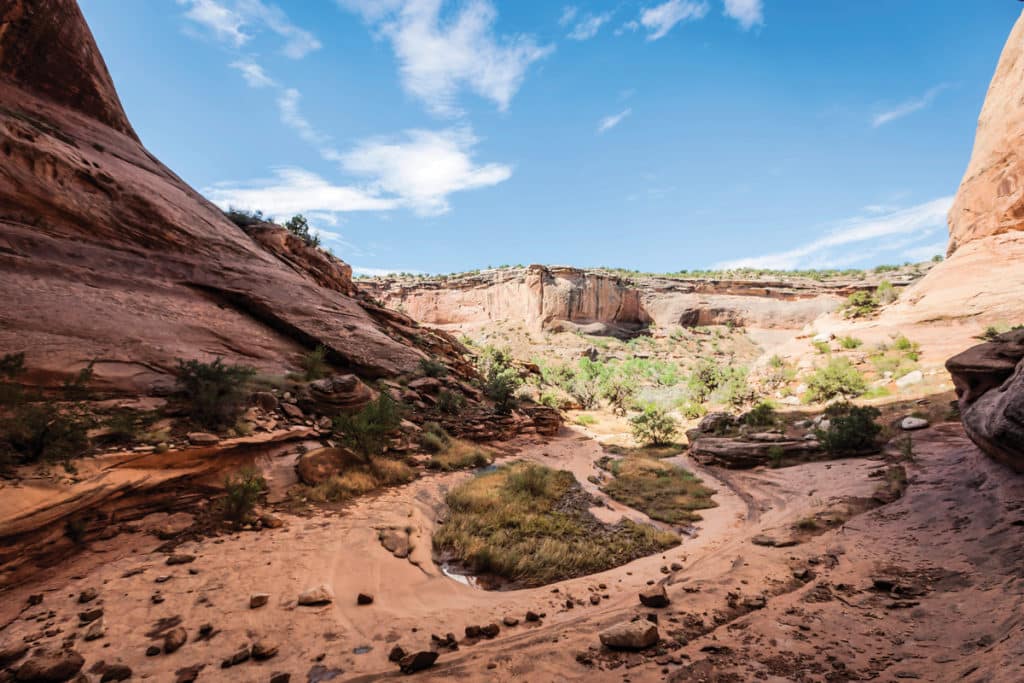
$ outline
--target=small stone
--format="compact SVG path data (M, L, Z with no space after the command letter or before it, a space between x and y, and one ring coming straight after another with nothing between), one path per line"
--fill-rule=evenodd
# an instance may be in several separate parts
M530 622L536 622L540 621L540 616L535 612L531 611L527 611L525 615L525 621Z
M284 672L276 672L271 675L269 683L290 683L290 673Z
M151 602L154 604L160 604L164 602L165 598L161 593L157 592L151 596Z
M284 527L284 521L280 518L270 513L264 513L260 515L259 519L264 528L273 529Z
M609 648L618 649L641 650L656 644L660 639L657 626L647 621L637 621L635 622L624 622L611 627L600 633L599 637L602 644Z
M104 620L101 618L92 622L87 629L84 635L84 640L91 641L101 638L105 635L105 631Z
M176 673L175 683L195 683L200 673L205 666L205 664L198 664L176 670L175 675Z
M298 596L298 604L305 606L318 606L328 604L333 601L333 593L327 585L321 583L321 585L305 591Z
M503 618L502 623L507 627L516 627L519 623L519 619L509 615L504 617Z
M750 609L761 609L765 607L767 603L765 596L746 597L741 603L743 607Z
M430 651L420 651L415 653L409 654L402 658L399 663L401 672L405 674L411 674L432 667L438 658L438 653Z
M228 657L223 660L221 664L221 668L227 668L245 662L250 658L251 652L249 646L247 645L241 647Z
M191 563L196 559L194 555L181 553L183 554L174 553L168 556L166 562L166 564L171 566Z
M895 382L898 388L904 388L923 382L923 374L921 370L914 370L896 379Z
M389 661L394 662L398 662L402 660L407 654L405 650L399 645L395 645L390 651L388 657Z
M362 593L357 594L357 605L369 605L373 603L374 599L372 595Z
M658 585L642 590L639 594L639 600L644 607L658 608L666 607L670 602L665 589L663 585Z
M592 593L589 598L591 605L598 605L601 600L600 594Z
M170 630L165 634L164 639L163 650L166 655L174 652L181 648L187 641L187 632L184 628L179 626Z
M265 640L259 640L253 644L251 651L251 655L254 660L261 661L269 659L273 657L278 653L279 649L277 645L271 641Z
M90 602L95 599L98 595L98 590L92 587L90 587L81 591L78 597L78 602L82 604Z
M104 683L127 680L131 678L133 674L132 668L124 664L111 664L106 667L100 679L100 683Z
M281 410L288 418L296 420L304 419L305 416L303 412L297 405L289 403L281 404Z
M901 429L908 431L923 429L929 427L929 421L926 419L913 416L904 417L900 424Z
M80 622L83 624L89 623L95 621L103 616L104 612L102 607L98 607L92 609L86 610L79 613Z
M482 636L488 639L493 639L498 635L500 631L500 627L496 623L492 623L485 626L481 627L481 632Z
M464 632L466 638L474 639L482 637L480 625L471 625L465 627Z
M211 446L219 443L220 439L217 435L204 432L192 432L187 434L187 438L190 444L196 446Z
M249 605L250 609L256 609L264 606L268 604L270 595L265 593L256 593L251 595Z
M683 565L678 562L675 562L671 563L670 568L673 571L680 571L683 569Z
M265 412L272 412L278 409L279 403L277 398L272 393L263 391L259 392L255 392L252 396L253 403Z
M37 606L43 602L43 594L32 594L28 596L27 601L29 606Z
M151 657L156 656L160 654L161 650L157 645L151 645L146 648L145 654L147 657Z
M76 676L84 664L84 658L77 652L73 650L40 650L35 653L20 666L15 680L19 681L45 683L63 681L67 681Z

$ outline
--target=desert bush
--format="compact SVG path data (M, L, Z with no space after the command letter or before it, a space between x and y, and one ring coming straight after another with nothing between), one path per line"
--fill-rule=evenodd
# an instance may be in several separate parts
M419 361L420 368L424 375L428 377L439 378L445 376L447 373L447 367L439 360L435 358L424 358Z
M863 394L866 389L866 384L862 375L847 358L832 358L827 365L815 371L807 383L808 387L806 398L812 402L824 401L837 397L854 397Z
M611 405L614 414L621 415L625 415L629 405L637 391L637 386L635 381L620 375L607 378L602 385L601 393L602 397Z
M86 398L88 394L88 386L94 376L94 370L93 368L95 361L90 361L86 367L82 369L71 378L66 380L62 383L62 387L65 397L71 400L80 400Z
M744 415L742 419L745 424L756 427L767 427L775 425L778 418L775 411L775 407L769 400L761 400L749 411Z
M678 423L665 409L649 406L640 414L630 420L632 433L637 442L649 446L665 445L671 443L678 432Z
M780 446L774 445L769 447L767 452L770 467L777 468L781 466L785 455L785 450Z
M898 292L889 280L882 280L876 289L875 293L875 297L880 305L885 305L894 302L898 297Z
M848 402L841 402L829 406L826 412L829 422L828 429L818 429L814 431L821 444L830 455L848 455L868 452L877 449L877 437L882 427L875 421L881 414L879 410L871 406L856 406Z
M613 499L643 512L653 519L673 524L689 523L702 519L696 510L716 507L712 497L715 491L703 485L702 481L686 470L663 461L641 456L630 456L616 460L606 461L606 467L615 478L601 489Z
M850 295L840 310L846 318L852 318L868 317L874 314L879 308L879 302L873 293L865 291L857 291Z
M320 234L311 232L309 227L308 220L301 214L296 214L286 222L284 226L290 233L303 240L304 243L311 247L319 247L321 243Z
M452 440L450 436L442 426L436 422L427 422L423 424L419 439L421 447L428 452L433 453L438 453L443 451L451 445Z
M540 404L551 408L560 408L561 402L558 395L551 391L545 391L540 394L539 401Z
M481 351L477 363L482 379L483 390L486 396L495 402L495 410L500 413L508 413L514 407L517 393L522 383L519 373L512 365L511 356L507 351L488 346Z
M823 341L816 341L811 343L816 350L819 355L826 355L831 352L831 348L829 342Z
M339 415L334 420L334 432L340 435L341 443L367 460L372 456L382 454L387 446L389 434L398 428L402 419L401 407L385 392L381 392L377 399L369 403L356 413Z
M427 464L428 468L448 472L462 469L483 467L493 462L493 457L489 451L475 444L457 439L452 439L451 443L444 451L434 454Z
M706 408L700 403L689 400L685 400L678 403L678 409L682 416L689 420L697 419L704 416L707 412Z
M304 354L301 359L300 364L303 370L303 376L306 381L311 381L323 378L330 374L331 369L326 360L327 349L322 345L318 345L315 349Z
M218 357L211 363L204 363L197 360L178 360L178 375L177 379L180 391L185 399L188 415L195 422L205 427L215 429L233 424L241 411L248 393L248 386L255 373L253 368L247 366L223 364L223 359Z
M252 513L260 496L266 489L266 481L256 468L248 467L240 470L237 474L227 476L224 483L225 495L222 505L222 511L224 518L239 525L248 520Z
M839 341L840 345L843 349L850 350L855 349L859 347L863 344L862 340L852 336L847 336L842 337Z
M582 426L587 426L591 425L596 424L597 420L593 415L586 414L580 414L575 417L575 423Z
M23 463L49 462L69 459L82 454L89 446L87 434L88 422L81 416L69 411L62 411L50 403L35 403L18 406L0 425L0 449L7 452L7 459Z
M438 410L443 413L451 415L458 415L464 410L467 404L467 400L463 394L447 389L443 389L438 393L437 404Z

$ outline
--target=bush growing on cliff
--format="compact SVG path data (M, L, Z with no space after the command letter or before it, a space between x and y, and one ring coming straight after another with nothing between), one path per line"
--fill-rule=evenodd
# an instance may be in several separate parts
M679 425L676 419L663 409L649 405L641 414L634 417L630 420L632 433L637 442L646 446L658 446L670 444L678 432Z
M85 418L72 411L62 411L52 404L28 404L18 407L0 426L3 442L0 446L0 451L6 451L6 457L0 454L0 460L16 461L21 463L50 462L69 459L82 454L88 447L87 429L89 425Z
M851 398L863 394L866 389L866 384L862 375L847 358L832 358L827 365L815 371L807 383L808 387L806 399L811 402L821 402L837 397Z
M222 504L222 513L226 519L236 524L240 524L246 521L251 515L260 496L266 488L266 481L256 468L248 467L239 471L237 475L230 475L225 478L224 486L226 494Z
M451 415L458 415L464 410L467 404L467 400L463 394L448 389L444 389L439 392L437 400L437 407L440 412Z
M307 219L301 214L296 214L285 223L284 227L292 234L299 238L308 246L315 248L319 247L321 243L321 239L318 233L311 232Z
M369 461L371 457L383 453L387 445L389 434L398 429L402 419L401 408L387 393L381 392L378 398L368 404L357 413L350 415L340 415L334 419L334 432L340 434L342 444Z
M445 376L447 373L447 368L442 362L435 358L423 358L425 359L420 359L419 364L421 370L426 377L439 378Z
M184 397L189 417L198 424L207 428L216 429L233 425L240 414L248 393L248 386L255 374L255 370L249 366L223 364L223 359L218 357L211 363L206 363L196 360L178 360L178 375L177 379L180 391Z
M303 376L306 381L311 381L320 379L330 374L330 367L326 360L326 349L323 345L319 345L312 351L308 352L302 356L300 363L303 370Z
M879 309L879 302L871 292L865 291L857 291L850 295L841 309L845 318L854 318L867 317L872 315Z
M761 400L743 416L742 420L746 424L753 427L770 427L776 424L778 417L775 411L774 405L768 400Z
M509 413L515 404L517 392L523 383L516 368L512 366L511 356L507 351L488 346L481 351L477 361L478 369L482 377L482 387L486 396L495 402L495 408L500 413Z

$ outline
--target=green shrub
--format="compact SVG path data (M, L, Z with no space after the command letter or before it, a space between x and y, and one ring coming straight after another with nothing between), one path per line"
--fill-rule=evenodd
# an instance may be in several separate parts
M311 381L323 378L330 374L331 369L326 360L327 349L322 345L318 345L314 350L303 355L300 364L303 370L303 375L306 381Z
M823 341L816 341L812 343L818 354L822 355L826 355L831 352L831 348L829 342Z
M769 401L765 400L761 400L749 411L744 415L742 419L745 424L756 427L766 427L775 425L777 418L774 405Z
M445 376L447 373L447 367L439 359L433 358L428 358L420 359L419 364L420 368L424 375L428 377L439 378Z
M93 366L95 361L90 361L88 365L77 373L74 377L66 380L62 384L62 390L67 398L73 400L81 400L87 397L88 393L88 385L92 380L94 376Z
M771 468L777 468L781 466L785 455L785 450L780 446L774 445L769 447L767 453L769 460L769 464Z
M422 425L422 430L419 441L422 448L428 452L433 453L438 453L444 451L450 446L452 441L450 436L442 426L435 422L427 422Z
M851 350L855 349L859 347L863 344L862 340L852 336L843 336L839 341L842 348L847 350Z
M251 515L261 494L266 488L266 482L257 469L250 467L241 469L236 475L230 475L225 478L224 486L226 494L222 504L222 511L225 518L237 524L247 521Z
M53 404L43 404L21 405L0 424L0 440L4 441L0 448L8 452L8 458L22 463L49 462L69 459L82 454L89 446L87 435L88 424L85 419L70 412L60 412Z
M885 305L894 302L898 297L898 292L889 280L882 280L875 291L875 297L880 305Z
M443 413L451 415L460 415L467 405L467 400L463 394L448 389L444 389L439 392L437 400L437 407Z
M575 423L582 426L587 426L591 425L596 424L597 420L593 415L585 414L580 414L575 417Z
M829 422L828 430L816 429L815 433L820 443L830 455L848 455L868 452L877 448L877 437L883 428L875 421L881 414L879 410L871 406L856 406L847 402L832 404L826 411Z
M523 382L516 368L512 366L511 356L507 351L488 346L483 349L478 359L478 368L482 377L483 390L486 396L495 402L495 410L500 413L508 413L514 407L517 393Z
M284 226L290 233L303 240L309 247L319 247L321 243L321 239L319 233L312 233L309 227L308 220L301 214L296 214L286 222Z
M539 404L556 409L560 407L561 402L558 395L556 393L549 391L541 392L539 399Z
M248 393L248 385L256 373L252 367L237 365L225 365L222 358L217 357L212 363L205 363L195 360L178 360L178 382L179 388L185 399L189 417L197 423L205 427L215 429L234 424L241 411Z
M678 422L663 409L649 406L640 414L630 419L632 433L637 442L643 445L652 446L666 445L672 442L678 431Z
M807 382L808 386L807 399L812 402L826 401L835 397L853 397L861 395L866 389L866 384L862 375L847 358L832 358L827 365L817 370Z
M342 444L368 460L373 456L384 452L388 443L389 434L396 430L400 425L402 418L401 407L385 392L381 392L377 399L369 403L358 412L350 415L339 415L334 420L334 432L341 435Z
M630 404L637 391L637 385L635 380L619 375L615 375L605 380L602 387L601 394L608 402L612 407L614 414L621 415L625 415Z
M700 403L689 400L683 400L678 405L678 409L684 418L690 420L697 419L704 416L707 412L706 408Z
M845 303L840 309L845 317L850 318L854 318L867 317L873 315L878 309L880 304L875 295L870 292L864 291L857 291L850 295Z

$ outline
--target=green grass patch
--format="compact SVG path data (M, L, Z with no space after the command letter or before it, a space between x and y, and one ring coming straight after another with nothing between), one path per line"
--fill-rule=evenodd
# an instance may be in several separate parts
M699 521L702 517L694 511L718 506L711 498L715 491L703 485L702 481L686 470L676 466L650 458L638 457L628 457L617 460L603 460L599 464L614 475L614 479L601 489L615 500L647 514L652 519L677 524Z

